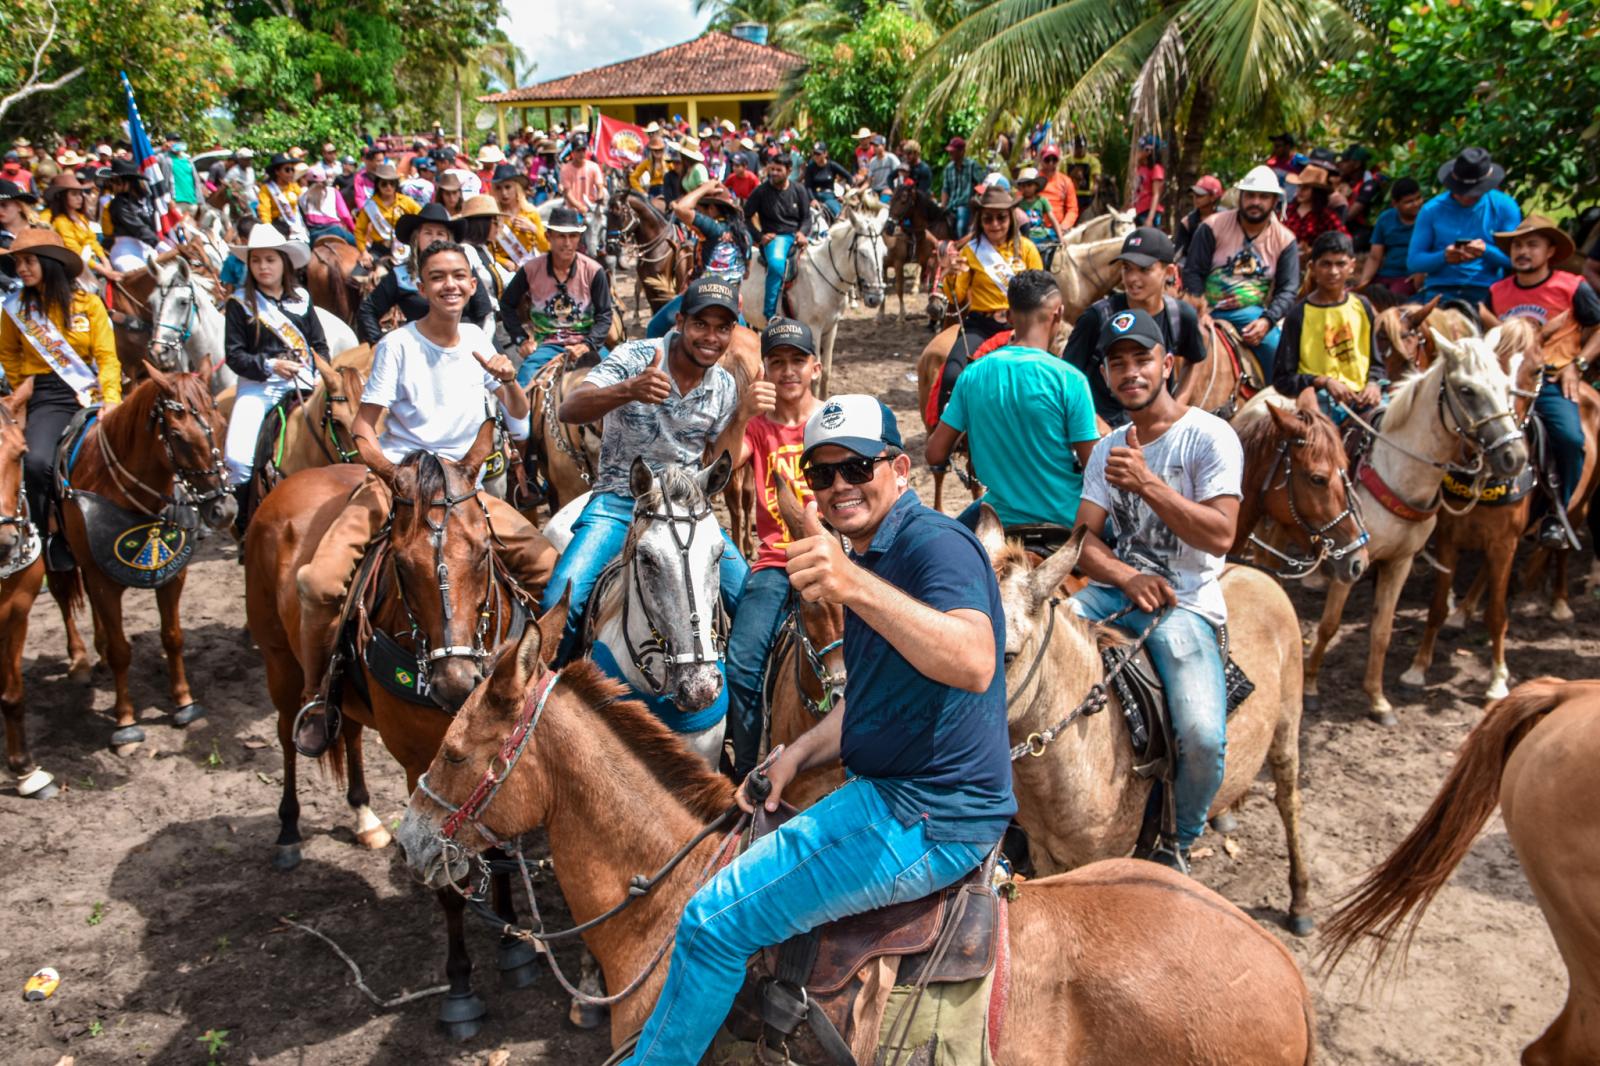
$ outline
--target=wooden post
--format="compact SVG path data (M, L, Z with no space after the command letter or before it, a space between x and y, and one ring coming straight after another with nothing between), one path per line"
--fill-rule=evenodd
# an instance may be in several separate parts
M496 110L497 130L500 144L503 146L508 143L506 128L506 112L509 105L502 103L496 103Z

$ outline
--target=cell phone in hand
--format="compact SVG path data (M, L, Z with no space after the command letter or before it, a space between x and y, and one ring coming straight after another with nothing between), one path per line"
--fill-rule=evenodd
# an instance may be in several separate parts
M1452 246L1457 249L1464 249L1471 245L1471 239L1458 239L1452 242Z

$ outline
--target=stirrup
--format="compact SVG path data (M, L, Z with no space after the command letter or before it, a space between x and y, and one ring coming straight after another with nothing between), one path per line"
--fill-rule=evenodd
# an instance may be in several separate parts
M319 758L330 748L339 735L342 722L342 716L337 706L319 695L302 706L296 714L291 731L292 741L297 752L307 758ZM325 734L320 745L302 741L302 733L312 728L309 715L320 714L323 720Z
M1162 836L1142 858L1175 870L1187 876L1191 876L1189 856L1189 849L1181 847L1174 838Z

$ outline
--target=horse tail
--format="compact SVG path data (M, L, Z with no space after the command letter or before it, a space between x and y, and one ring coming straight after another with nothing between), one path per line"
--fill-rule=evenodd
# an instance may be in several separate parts
M1500 781L1512 752L1537 721L1561 702L1568 684L1557 677L1545 677L1524 684L1491 706L1463 743L1455 763L1426 814L1390 856L1341 901L1342 907L1324 928L1325 947L1322 954L1327 970L1334 969L1358 940L1373 933L1380 941L1369 965L1369 973L1398 938L1401 962L1407 953L1423 914L1469 850L1499 802Z
M1317 1024L1313 998L1309 992L1302 996L1303 1017L1305 1021L1307 1037L1306 1053L1302 1066L1314 1066L1316 1055Z
M347 771L345 747L349 740L353 723L346 719L339 735L318 760L319 766L333 778L335 784L342 787L346 782Z
M73 612L82 611L86 598L85 586L81 569L74 568L66 571L51 571L48 575L53 588L60 588L60 600Z

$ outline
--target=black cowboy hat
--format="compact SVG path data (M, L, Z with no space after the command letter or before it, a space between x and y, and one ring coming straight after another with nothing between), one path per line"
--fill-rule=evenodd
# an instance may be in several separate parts
M38 202L38 197L9 180L0 179L0 201L20 201L32 204Z
M144 181L144 175L138 165L131 160L118 158L113 160L111 167L111 177L116 178L136 178Z
M294 166L297 161L291 157L281 152L272 154L264 170L269 174L283 166Z
M447 209L435 202L431 202L422 208L419 213L403 215L394 225L395 236L400 242L409 244L418 229L425 223L434 223L445 226L451 233L453 239L460 240L462 231L462 221L451 217Z
M1454 160L1443 165L1437 173L1438 181L1453 191L1464 194L1477 191L1487 191L1496 188L1504 178L1504 167L1494 163L1488 150L1480 147L1470 147L1462 150Z
M503 163L496 166L491 177L490 184L496 185L509 181L516 181L522 184L525 190L531 187L531 181L527 173L517 166L512 164Z

